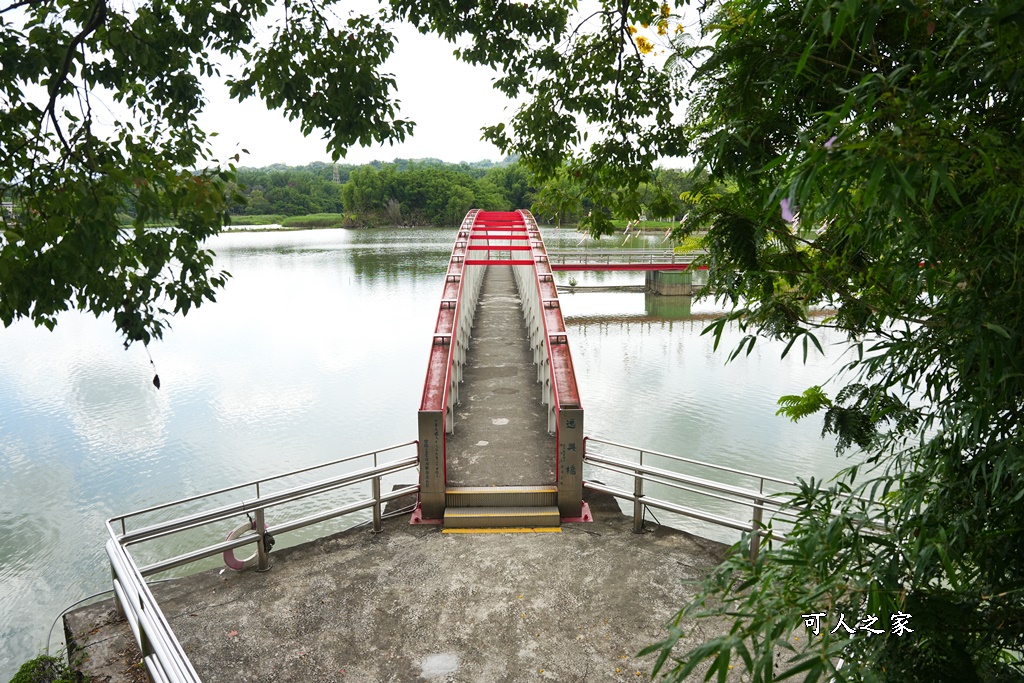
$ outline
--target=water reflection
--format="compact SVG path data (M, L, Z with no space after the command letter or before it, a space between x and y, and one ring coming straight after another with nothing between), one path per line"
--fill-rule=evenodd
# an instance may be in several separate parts
M693 296L663 296L646 292L645 297L645 310L647 315L652 317L673 320L682 320L690 317L693 300Z

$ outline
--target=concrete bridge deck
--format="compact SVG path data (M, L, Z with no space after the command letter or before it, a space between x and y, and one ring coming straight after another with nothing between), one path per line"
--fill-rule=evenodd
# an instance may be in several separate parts
M382 534L356 528L273 554L269 572L211 570L152 587L162 609L204 683L310 683L350 681L361 683L428 681L495 683L542 681L602 683L647 680L654 657L635 658L639 650L667 635L663 625L691 598L693 586L683 582L701 579L722 559L725 546L653 524L649 533L631 534L631 520L620 513L614 500L591 491L588 495L595 522L564 526L558 534L441 534L439 527L409 525L407 515L387 521ZM127 624L117 620L111 600L71 612L64 621L69 640L79 648L71 657L85 659L80 668L96 683L125 683L146 680ZM703 622L688 625L681 646L726 631L719 623Z
M455 408L455 432L447 437L448 486L462 487L554 485L556 480L554 452L556 439L547 430L547 409L542 403L520 299L510 266L489 265L485 273L465 366L459 404Z

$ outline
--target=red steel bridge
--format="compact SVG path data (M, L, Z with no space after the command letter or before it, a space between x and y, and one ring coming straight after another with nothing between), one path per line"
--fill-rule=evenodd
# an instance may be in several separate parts
M443 521L446 527L559 526L560 520L590 518L582 502L583 414L571 354L553 275L556 270L646 271L648 288L658 293L687 295L693 292L695 271L707 270L694 262L701 254L677 254L670 250L547 250L533 216L528 211L492 212L473 210L467 214L457 234L448 265L433 337L418 419L420 507L413 521Z
M562 519L589 520L589 513L582 501L583 409L578 391L570 348L548 254L536 222L528 211L492 212L473 210L466 215L452 248L437 316L419 414L420 508L413 521L444 521L445 527L557 527Z

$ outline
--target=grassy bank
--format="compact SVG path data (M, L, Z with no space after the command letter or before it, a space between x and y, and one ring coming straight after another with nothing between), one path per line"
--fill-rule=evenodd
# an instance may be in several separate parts
M268 214L261 214L259 215L234 215L231 217L232 225L247 226L280 225L286 219L286 215Z
M347 217L343 214L332 213L291 216L278 214L240 215L231 215L231 224L225 227L226 231L244 230L249 227L255 226L261 229L277 230L286 229L294 230L299 229L352 227L350 219L346 224ZM151 228L166 227L173 227L173 223L165 221L155 221L146 225ZM122 223L122 227L132 227L132 220L129 216Z
M673 248L678 253L685 253L698 250L703 248L703 235L689 235L678 245Z
M282 226L288 228L335 228L346 227L346 215L338 213L322 213L300 216L296 216L285 218L281 223Z

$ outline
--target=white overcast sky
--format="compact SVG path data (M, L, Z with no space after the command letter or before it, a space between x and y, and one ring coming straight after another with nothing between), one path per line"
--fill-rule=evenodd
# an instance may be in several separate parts
M396 88L391 95L399 101L399 117L411 120L417 125L404 143L351 148L340 162L358 164L379 160L435 158L454 163L486 160L499 161L504 155L495 146L480 139L482 127L509 121L522 102L513 102L493 88L493 82L500 74L489 68L469 65L456 59L453 53L456 46L434 35L423 35L406 23L392 26L396 39L395 51L382 70L395 76ZM297 121L290 121L279 111L269 111L260 99L253 97L241 103L230 99L223 77L236 75L240 69L222 63L223 78L205 81L207 104L199 116L199 125L208 133L218 134L208 140L216 159L224 163L239 153L241 166L260 167L278 163L295 166L332 161L320 132L303 137ZM99 92L94 92L95 113L99 127L116 120L121 107ZM40 85L26 86L26 95L41 102L46 100L46 90ZM353 0L352 7L360 11L372 10L379 0ZM594 0L583 0L576 17L590 17ZM691 17L687 22L689 30L696 30L696 21ZM71 102L68 106L74 110L78 104ZM679 160L664 160L672 165Z
M401 117L417 122L412 136L394 146L353 147L340 162L360 164L376 160L390 161L396 158L437 158L448 162L500 160L503 156L496 147L480 139L482 127L510 120L517 106L491 86L497 72L487 68L472 66L458 60L452 54L455 46L433 35L423 36L406 24L395 27L398 39L394 54L383 69L395 75ZM239 162L241 166L260 167L280 162L293 166L319 161L330 162L331 158L320 135L303 136L296 121L289 121L278 111L271 111L256 97L241 103L230 99L223 84L211 84L207 92L209 103L199 123L208 132L216 131L219 135L211 141L217 158L222 161L246 149Z

